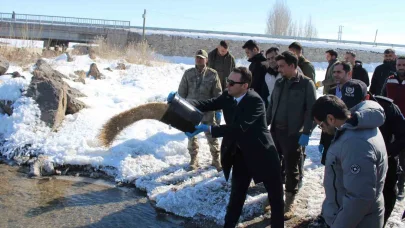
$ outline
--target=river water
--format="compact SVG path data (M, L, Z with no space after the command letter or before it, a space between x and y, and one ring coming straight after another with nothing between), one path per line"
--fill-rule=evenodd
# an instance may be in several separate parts
M2 163L0 158L0 228L60 228L68 227L81 228L106 227L110 228L127 227L145 227L174 228L178 227L195 228L202 227L217 228L222 227L210 220L192 219L182 218L156 209L152 206L145 193L130 187L117 187L113 183L99 179L95 179L82 177L60 176L47 177L39 179L31 179L27 177L28 167L10 166ZM258 217L250 221L245 222L241 227L252 228L260 228L269 227L268 215ZM284 225L288 227L307 227L306 222L301 225L301 219L296 221L292 219Z
M116 187L111 183L100 180L85 178L54 177L39 179L28 179L23 167L0 164L0 227L96 227L177 227L192 226L188 220L157 211L150 203L145 194L134 188L122 187Z

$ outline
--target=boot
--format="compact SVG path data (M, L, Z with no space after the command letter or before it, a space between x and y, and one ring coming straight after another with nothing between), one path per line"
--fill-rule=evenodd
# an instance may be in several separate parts
M222 171L222 167L220 163L219 156L219 154L215 154L215 156L213 153L212 157L212 161L211 165L215 167L216 168L218 172Z
M284 209L284 219L287 220L291 219L294 215L295 209L294 203L295 199L295 194L288 192L286 192L285 204Z
M190 154L191 159L189 164L190 168L190 170L197 170L199 167L198 161L197 154Z

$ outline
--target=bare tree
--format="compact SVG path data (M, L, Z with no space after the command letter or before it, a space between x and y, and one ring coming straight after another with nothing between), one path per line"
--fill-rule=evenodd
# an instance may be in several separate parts
M297 25L295 21L293 21L292 23L291 21L290 27L289 25L287 36L297 36L297 30L298 32L297 27Z
M312 21L312 17L310 15L308 19L306 22L305 27L304 36L308 38L313 38L317 37L317 30L315 26Z
M304 35L303 20L300 20L299 23L297 30L297 36L299 37L303 37Z
M268 18L267 22L266 31L267 34L276 35L280 35L284 36L288 35L290 25L292 20L291 17L291 12L285 1L281 0L277 0L273 5L268 14Z
M285 36L304 37L312 38L317 37L317 30L312 20L311 15L305 23L301 20L297 21L293 21L290 10L288 6L284 0L277 0L273 5L268 14L266 30L266 34L275 35Z

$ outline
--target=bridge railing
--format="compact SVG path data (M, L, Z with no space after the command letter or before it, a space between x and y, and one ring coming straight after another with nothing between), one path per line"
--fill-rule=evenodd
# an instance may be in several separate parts
M276 39L287 39L305 41L315 41L331 43L353 44L360 45L365 45L390 47L395 48L393 47L398 47L405 48L404 44L383 43L371 42L362 41L342 40L331 39L317 38L311 38L291 36L285 36L275 35L263 34L245 33L237 32L215 31L189 29L165 28L155 27L145 27L145 30L150 31L163 31L185 33L199 33L203 34L222 35L244 36L249 37L271 38ZM131 29L141 30L143 28L140 26L131 26Z
M103 28L129 29L130 25L130 21L108 20L101 19L83 18L67 17L53 16L41 15L23 14L1 13L0 11L0 21L6 21L18 23L41 24L54 25L77 26L83 26Z

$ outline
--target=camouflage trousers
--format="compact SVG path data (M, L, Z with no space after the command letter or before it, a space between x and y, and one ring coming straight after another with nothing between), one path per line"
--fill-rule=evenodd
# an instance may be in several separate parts
M208 142L211 154L214 158L219 156L220 151L219 146L220 148L219 143L217 138L213 138L210 132L204 132ZM188 139L188 150L190 155L198 154L199 146L197 137L193 137Z

